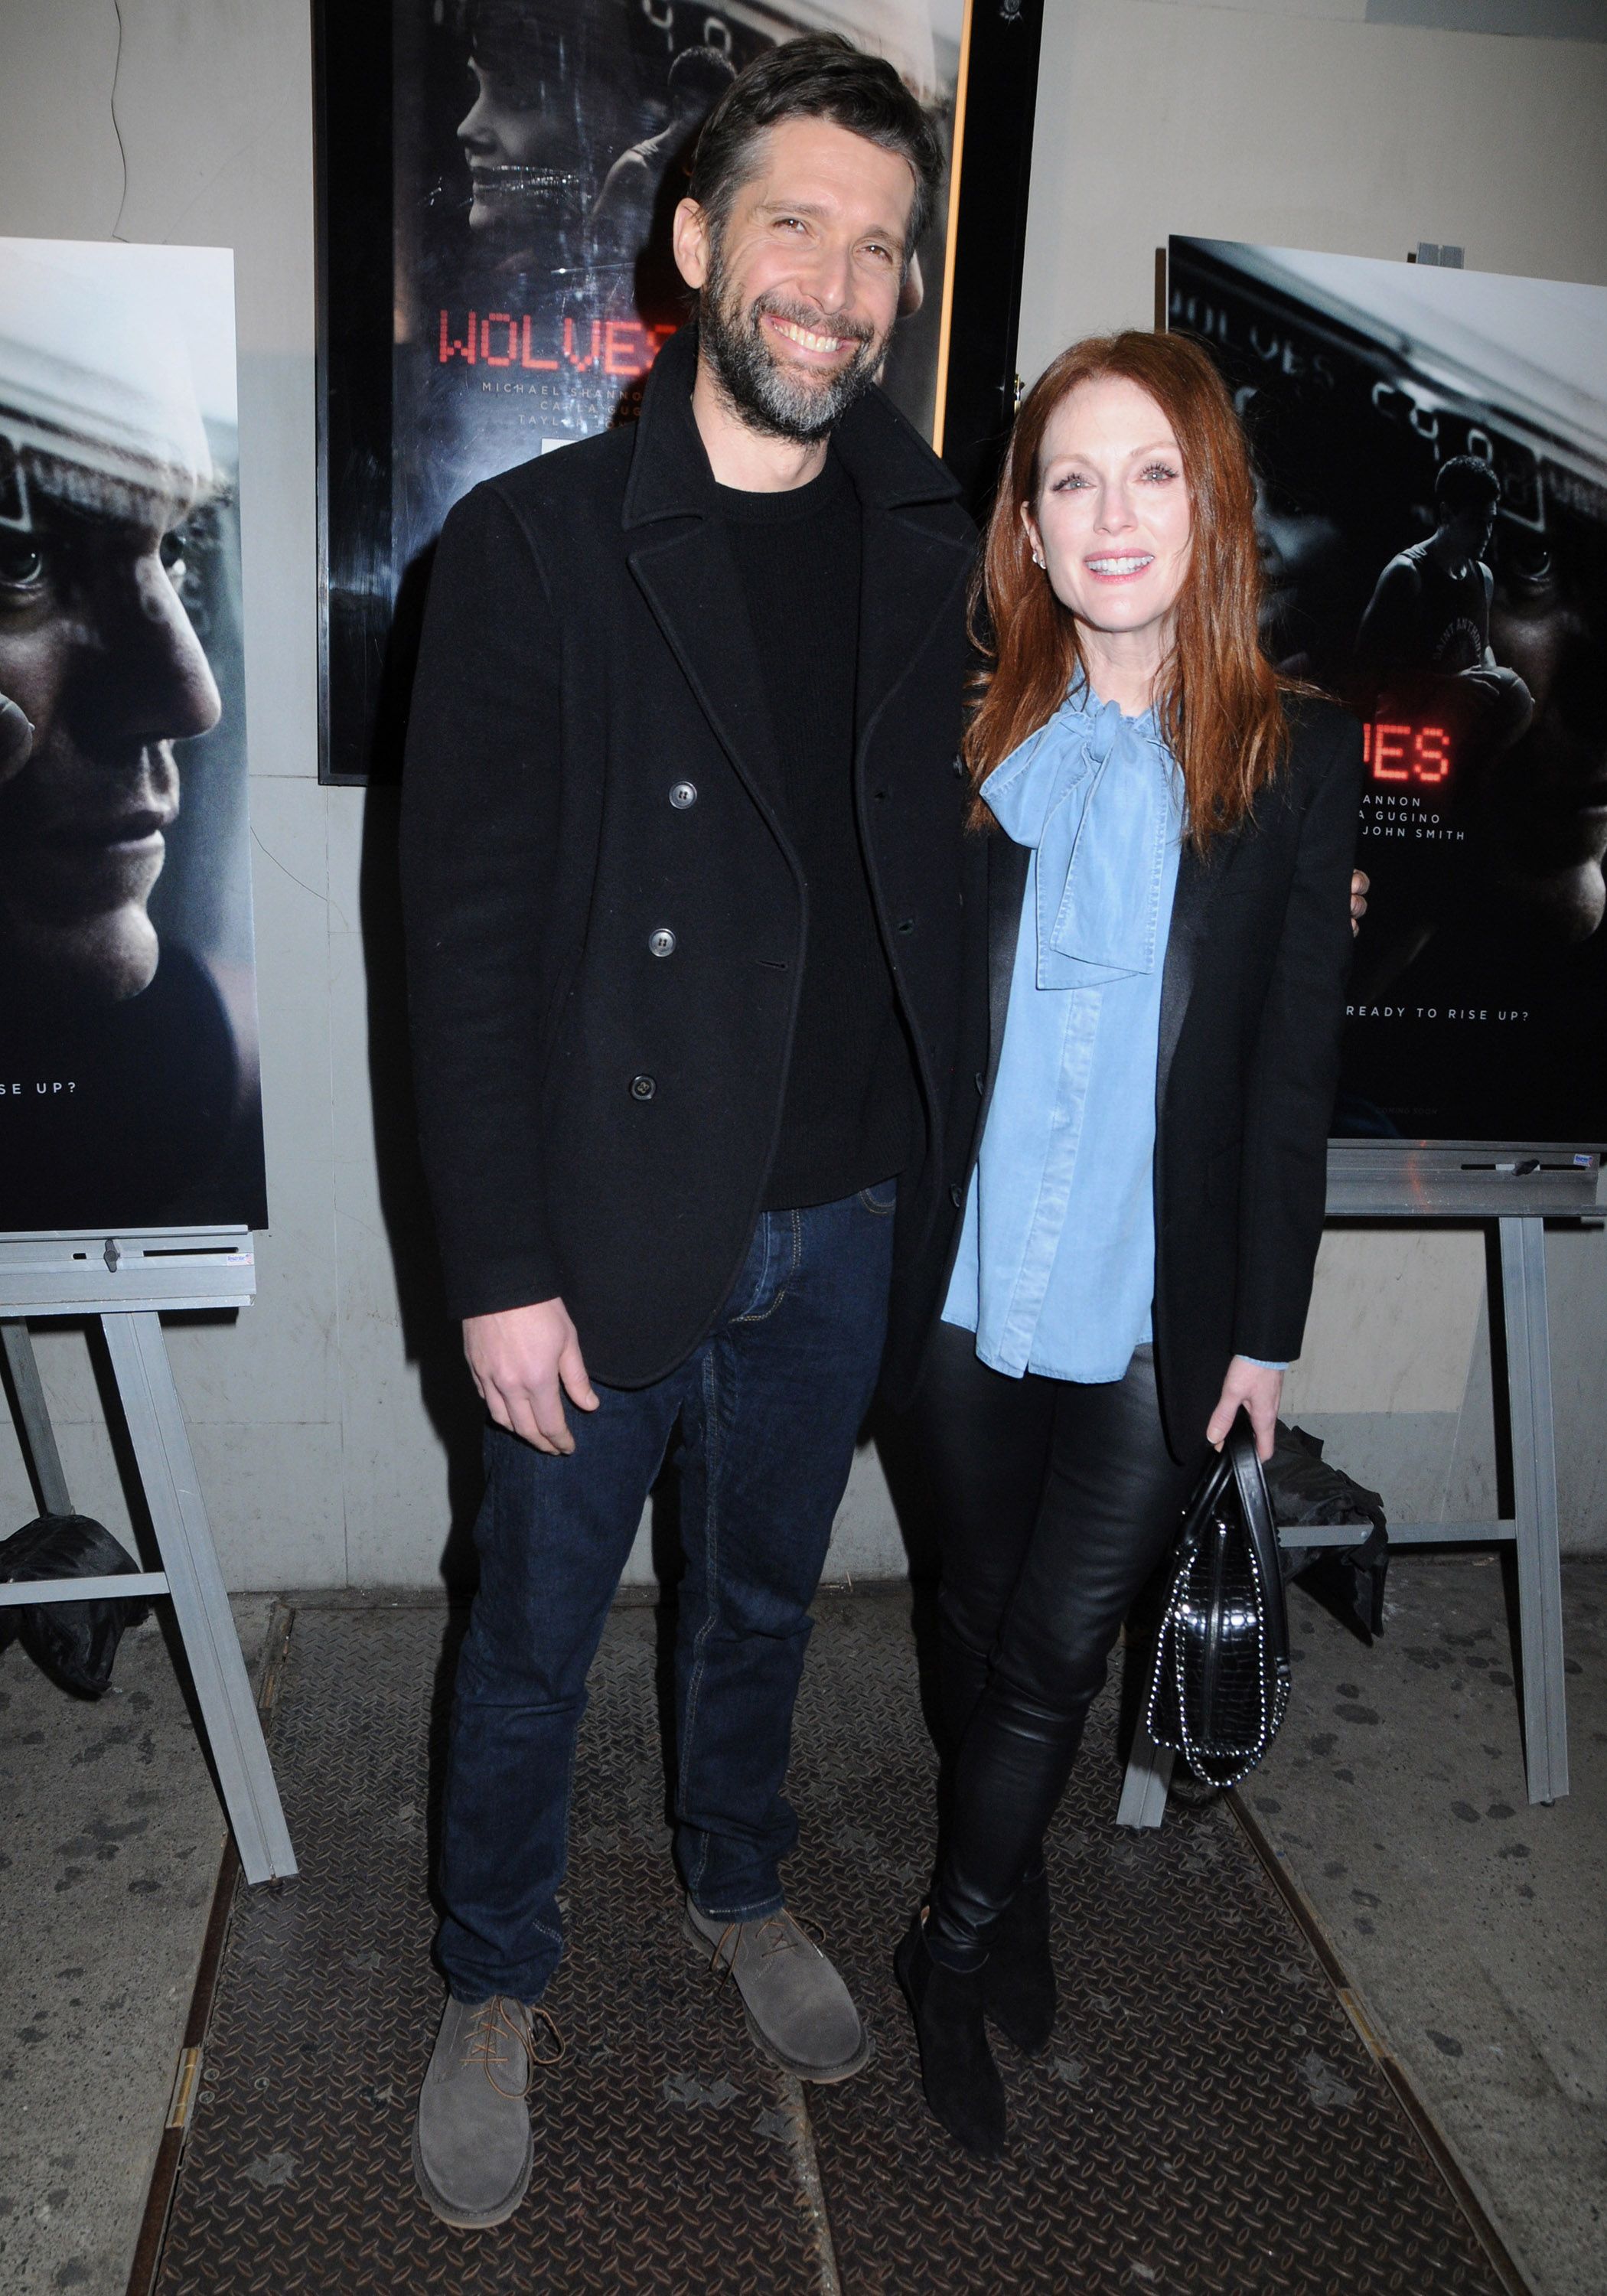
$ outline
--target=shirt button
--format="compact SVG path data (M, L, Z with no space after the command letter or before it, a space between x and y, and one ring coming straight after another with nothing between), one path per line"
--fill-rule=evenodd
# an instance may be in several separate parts
M656 1091L655 1080L650 1076L639 1073L631 1079L629 1088L630 1095L638 1102L651 1101Z
M681 781L671 787L669 793L669 802L675 809L688 809L697 801L698 793L695 785L687 781Z
M667 928L660 928L651 934L648 940L648 946L652 956L659 958L668 957L676 947L676 937L673 931Z

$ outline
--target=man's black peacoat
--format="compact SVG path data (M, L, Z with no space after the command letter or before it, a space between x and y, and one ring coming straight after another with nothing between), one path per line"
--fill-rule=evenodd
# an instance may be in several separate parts
M709 1330L741 1267L776 1143L809 915L808 889L774 802L780 770L746 614L690 403L697 346L690 327L666 344L648 381L641 421L533 461L473 489L447 520L432 573L407 742L402 854L420 1128L454 1315L465 1316L562 1297L594 1378L631 1387L667 1375ZM960 834L965 790L956 763L965 663L964 602L975 538L952 478L883 394L869 391L833 434L864 516L855 798L874 904L920 1086L924 1133L899 1184L896 1260L914 1257L957 1182L971 1131L945 1152L961 1029L963 905L968 873L981 882L979 842ZM908 1369L894 1357L887 1368L895 1391Z
M1220 839L1205 858L1185 845L1165 956L1156 1080L1154 1341L1158 1390L1169 1444L1181 1461L1198 1450L1234 1354L1276 1363L1299 1356L1324 1217L1328 1136L1338 1077L1344 994L1350 966L1349 884L1358 832L1363 761L1361 726L1329 701L1295 701L1288 764L1242 826ZM985 836L988 893L972 904L967 972L988 983L990 1012L966 1021L973 1094L973 1161L1002 1046L1029 857L1026 849L996 830ZM904 1273L894 1304L899 1327L930 1331L940 1309L958 1242L959 1211L951 1210Z

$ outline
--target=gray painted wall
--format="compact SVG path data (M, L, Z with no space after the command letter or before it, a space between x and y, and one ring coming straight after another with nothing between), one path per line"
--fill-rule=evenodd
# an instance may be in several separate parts
M0 96L0 233L226 244L236 250L252 806L272 1232L259 1245L259 1301L232 1327L173 1328L169 1341L229 1582L235 1587L433 1582L473 1500L475 1413L441 1319L401 1104L389 800L316 784L312 159L306 0L122 0L122 53L111 0L6 0ZM1607 238L1607 61L1599 47L1368 23L1365 0L1269 0L1245 9L1167 0L1048 0L1021 357L1028 376L1078 332L1151 319L1153 250L1174 230L1393 256L1423 238L1463 242L1473 266L1600 281ZM1492 1452L1478 1239L1341 1234L1325 1245L1308 1349L1289 1385L1291 1408L1401 1513L1488 1513ZM1565 1539L1576 1550L1607 1546L1607 1242L1562 1234L1550 1240ZM41 1360L78 1505L125 1526L94 1363L80 1336L44 1334ZM832 1549L835 1575L895 1572L905 1559L879 1463L860 1457ZM0 1429L0 1525L32 1512L19 1456ZM632 1574L652 1568L644 1534Z

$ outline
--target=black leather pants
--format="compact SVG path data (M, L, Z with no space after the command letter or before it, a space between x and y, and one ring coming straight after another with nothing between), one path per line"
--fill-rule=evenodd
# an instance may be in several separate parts
M944 1722L950 1743L950 1795L926 1936L933 1956L953 1968L977 1968L986 1959L988 1933L1038 1859L1122 1622L1173 1538L1197 1464L1179 1465L1168 1453L1160 1415L1151 1349L1140 1348L1123 1380L1091 1386L1037 1376L1011 1379L980 1364L970 1332L941 1325L914 1411L916 1436L931 1476L943 1550L940 1607Z

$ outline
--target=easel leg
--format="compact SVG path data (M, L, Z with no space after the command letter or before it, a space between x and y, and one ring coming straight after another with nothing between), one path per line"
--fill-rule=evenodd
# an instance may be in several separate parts
M1531 1803L1549 1803L1569 1792L1556 1474L1542 1218L1503 1217L1499 1224L1512 1437L1528 1796Z
M298 1870L217 1558L158 1313L141 1311L105 1315L102 1319L123 1409L234 1840L248 1882L292 1876Z
M37 1370L29 1329L25 1321L0 1322L0 1337L17 1397L22 1434L43 1505L48 1513L61 1515L72 1513L68 1488Z
M1142 1718L1137 1722L1119 1804L1117 1824L1133 1828L1157 1828L1162 1824L1176 1757L1173 1750L1159 1748L1151 1738Z

